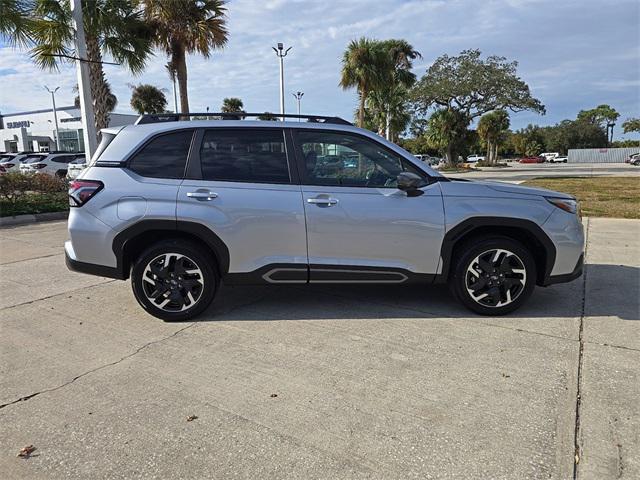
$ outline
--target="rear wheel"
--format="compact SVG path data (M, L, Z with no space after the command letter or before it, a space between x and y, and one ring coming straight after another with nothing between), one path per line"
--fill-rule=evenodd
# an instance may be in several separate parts
M210 305L218 288L219 280L211 258L196 245L190 242L169 240L155 244L141 254L133 266L131 277L133 292L140 305L152 315L167 321L182 321L190 319L198 315Z
M452 291L461 303L474 312L485 315L502 315L513 311L521 306L531 294L535 286L536 274L536 266L531 252L518 242L506 237L484 237L468 243L457 251L462 253L455 266L450 286Z

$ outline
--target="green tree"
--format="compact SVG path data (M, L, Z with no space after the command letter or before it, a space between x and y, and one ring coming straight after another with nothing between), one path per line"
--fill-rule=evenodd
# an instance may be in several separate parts
M445 158L446 164L453 165L457 160L459 155L464 147L464 143L466 139L468 120L463 114L458 111L451 109L439 109L432 114L427 123L427 129L425 135L430 146L440 152Z
M226 9L224 0L142 0L144 5L144 12L146 20L151 27L154 33L153 39L156 46L164 50L170 59L170 63L178 81L180 95L181 113L189 114L188 87L188 79L186 59L186 53L199 53L206 58L210 56L213 50L222 48L226 45L228 38Z
M137 85L128 85L132 90L130 104L133 109L140 114L159 114L165 112L167 104L166 96L162 90L150 84L141 84Z
M580 111L577 116L577 120L597 125L604 130L608 123L616 122L620 115L614 108L606 104L602 104L593 109Z
M544 129L536 125L529 124L526 128L518 130L511 135L510 141L516 153L522 156L537 155L544 151L546 146Z
M10 46L30 46L33 41L32 35L33 29L33 20L32 15L34 7L34 0L0 0L0 38L5 39Z
M140 73L152 51L150 32L143 20L138 0L93 0L82 2L85 35L90 74L90 91L95 113L95 124L97 131L108 126L112 95L103 70L103 56L108 56L126 67L134 74ZM75 32L71 16L70 4L68 0L35 0L33 10L31 14L33 23L31 29L33 44L31 55L37 65L44 69L57 70L61 61L76 61L77 55L74 49Z
M241 99L236 97L230 97L228 98L224 98L221 108L221 112L226 113L245 113L243 103ZM236 116L224 117L230 119L235 119L239 120L245 118L241 115Z
M384 51L381 47L379 42L362 36L360 39L351 41L343 55L340 85L345 90L356 87L359 96L358 119L357 123L359 127L365 127L365 111L367 99L370 92L378 88L383 84L384 80L382 73L388 61Z
M264 112L264 113L258 116L257 119L263 121L277 121L278 119L279 118L272 113L270 112Z
M528 85L517 74L518 63L499 56L490 56L483 60L479 50L466 50L454 57L444 55L440 57L427 69L426 73L411 90L410 97L414 112L418 115L426 116L433 107L455 112L457 121L464 123L465 127L455 129L461 135L466 135L468 125L475 118L494 110L509 110L513 112L528 110L544 114L545 110L544 105L531 95ZM463 138L452 138L453 142L457 143L456 148L463 144ZM453 160L447 156L448 161Z
M497 161L498 149L501 144L505 142L506 138L506 132L508 131L510 123L508 113L503 110L497 110L492 112L487 113L481 117L478 124L477 133L487 149L486 161L491 164L495 164Z
M407 107L408 89L414 85L416 80L415 74L411 71L414 59L421 58L420 53L404 39L390 39L377 42L378 47L381 51L381 58L379 68L379 75L382 81L378 86L371 91L367 108L373 109L378 125L377 131L391 140L396 140L401 132L405 130L411 118Z
M636 132L640 132L640 118L629 118L622 124L623 130L625 134Z

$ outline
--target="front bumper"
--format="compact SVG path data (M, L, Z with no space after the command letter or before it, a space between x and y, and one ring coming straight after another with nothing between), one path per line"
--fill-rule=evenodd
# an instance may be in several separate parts
M579 258L577 263L574 269L571 273L567 274L556 275L547 277L542 284L542 286L547 286L559 283L563 283L570 282L582 276L584 268L584 253Z

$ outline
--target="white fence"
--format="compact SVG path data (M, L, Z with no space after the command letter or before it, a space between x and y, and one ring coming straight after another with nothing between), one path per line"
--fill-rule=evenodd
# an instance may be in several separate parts
M636 147L634 148L603 148L581 149L568 149L568 163L623 163L631 154L640 153L640 147Z

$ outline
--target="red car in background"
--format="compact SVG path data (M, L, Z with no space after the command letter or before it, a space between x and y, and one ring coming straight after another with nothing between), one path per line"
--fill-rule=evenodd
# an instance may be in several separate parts
M519 163L544 163L545 161L544 157L534 156L530 156L528 157L524 157L519 159Z

